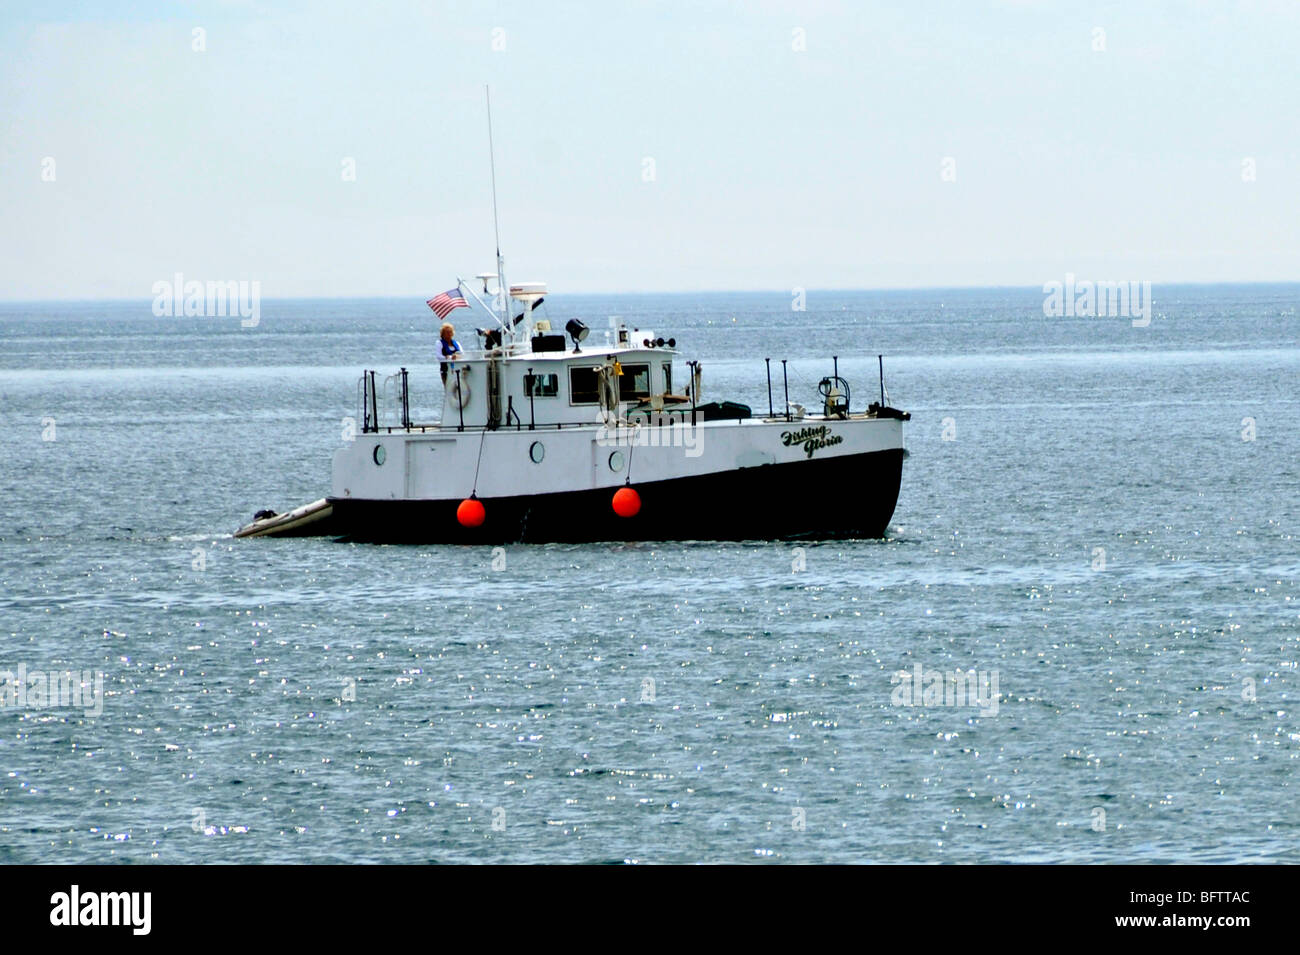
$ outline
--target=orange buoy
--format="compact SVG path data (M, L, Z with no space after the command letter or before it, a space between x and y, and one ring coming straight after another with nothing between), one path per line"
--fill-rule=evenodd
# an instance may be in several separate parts
M618 516L628 518L635 516L641 508L641 501L638 492L629 486L625 486L618 489L613 496L612 503L613 509Z
M484 523L486 515L485 507L482 502L475 497L463 500L458 506L456 513L457 520L463 526L469 528L479 527Z

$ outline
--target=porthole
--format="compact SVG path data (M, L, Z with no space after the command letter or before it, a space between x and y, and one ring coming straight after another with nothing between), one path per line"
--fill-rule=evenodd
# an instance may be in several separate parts
M378 466L382 466L385 462L386 458L386 448L381 444L375 446L372 456L375 464Z
M621 471L624 465L624 455L622 451L615 450L609 457L608 463L611 470L616 472Z
M536 464L542 463L545 455L545 448L541 441L535 441L530 445L529 452L529 456L531 461Z

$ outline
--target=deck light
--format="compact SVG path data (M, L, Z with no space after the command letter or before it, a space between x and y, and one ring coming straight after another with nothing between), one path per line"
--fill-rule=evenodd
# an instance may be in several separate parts
M565 326L566 332L572 337L574 344L574 353L580 352L579 343L586 339L589 333L589 328L581 321L577 319L570 319Z

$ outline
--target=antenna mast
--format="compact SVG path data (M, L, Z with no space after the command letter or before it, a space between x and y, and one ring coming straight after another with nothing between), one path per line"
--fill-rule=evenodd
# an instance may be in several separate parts
M496 244L497 272L501 302L501 318L499 319L513 339L513 325L510 320L509 291L504 279L504 265L500 247L498 209L495 176L494 146L493 141L490 99L490 87L485 84L485 92L487 111L490 163L493 203L494 233Z

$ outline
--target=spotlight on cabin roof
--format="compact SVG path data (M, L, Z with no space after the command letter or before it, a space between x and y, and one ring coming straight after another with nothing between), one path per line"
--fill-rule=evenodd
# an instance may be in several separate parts
M581 321L577 319L569 319L565 326L566 332L572 337L574 344L574 353L580 352L579 343L586 339L589 333L589 328Z

